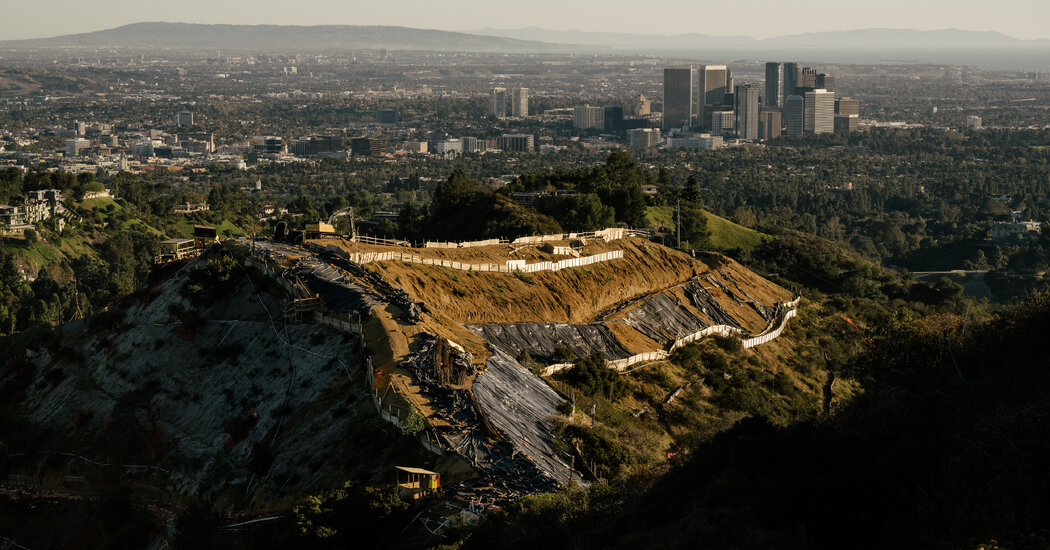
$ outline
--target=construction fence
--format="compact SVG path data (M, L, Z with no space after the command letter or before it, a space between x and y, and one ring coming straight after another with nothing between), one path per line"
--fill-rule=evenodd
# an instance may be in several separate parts
M473 241L455 242L425 241L423 248L444 249L469 248L505 244L540 244L550 241L560 241L572 239L583 239L594 238L601 239L607 242L628 237L636 236L649 238L652 231L645 229L617 228L608 228L597 231L538 235L520 237L512 240L501 238ZM377 239L359 236L354 239L359 242L379 244L388 244L403 246L407 244L403 241L392 241L384 239Z
M546 271L554 271L574 267L580 267L597 263L623 258L624 254L622 249L584 257L567 259L553 262L549 261L528 264L523 260L511 260L504 264L485 263L479 264L474 264L445 259L429 258L398 251L365 253L359 252L350 253L335 245L327 245L326 250L355 263L362 264L387 261L399 261L424 265L437 266L466 271L510 273L518 272L531 273Z
M766 343L780 336L787 325L787 321L797 316L797 306L800 302L800 296L789 302L777 303L778 312L767 329L758 335L750 336L739 328L726 325L713 325L675 340L670 350L658 350L646 352L622 359L607 361L607 367L622 372L636 364L648 361L654 361L666 359L677 349L704 338L717 335L722 337L733 336L741 336L743 348L749 348ZM576 363L561 363L548 366L541 372L545 377L572 368Z

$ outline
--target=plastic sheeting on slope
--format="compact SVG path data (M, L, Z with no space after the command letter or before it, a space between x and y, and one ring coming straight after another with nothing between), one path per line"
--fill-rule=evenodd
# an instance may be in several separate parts
M599 324L582 325L561 323L531 323L486 324L466 325L469 329L483 337L494 346L506 351L516 357L524 350L528 350L531 356L552 362L555 348L566 347L572 350L579 359L600 351L607 359L617 359L629 357L631 353L623 347L607 327Z
M326 307L334 312L347 313L357 312L365 314L382 301L380 297L362 286L355 283L342 271L322 262L311 256L306 256L292 270L309 288L320 295Z
M486 362L486 371L476 378L473 388L475 398L493 426L501 432L518 453L524 454L541 470L551 477L555 483L566 483L570 476L582 483L582 478L566 461L567 457L559 454L553 449L550 435L554 428L548 419L552 415L557 414L557 406L564 401L557 393L541 379L521 365L501 349L492 347L493 353Z
M670 296L664 293L657 293L646 298L638 306L626 311L625 323L654 341L667 346L683 336L696 332L710 325L680 305Z
M694 279L682 286L690 300L697 309L712 320L714 325L726 325L743 329L739 322L718 303L703 286L699 279Z

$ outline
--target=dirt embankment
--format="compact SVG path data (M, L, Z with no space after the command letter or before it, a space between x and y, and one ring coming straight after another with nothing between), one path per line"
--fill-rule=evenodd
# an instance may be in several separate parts
M583 323L595 321L601 313L622 303L676 286L696 276L714 278L738 295L746 294L758 302L767 305L792 299L789 292L755 275L733 260L720 256L713 256L705 262L643 239L631 238L599 244L603 251L620 249L624 251L624 258L578 268L528 274L474 273L439 267L397 262L370 264L408 292L414 300L422 301L437 317L464 324L525 322L558 322ZM763 329L766 323L751 307L725 296L717 284L708 284L726 308L742 321L746 328L756 331ZM439 250L443 253L467 253L455 259L481 262L506 260L506 245L473 249ZM549 255L535 260L550 259Z

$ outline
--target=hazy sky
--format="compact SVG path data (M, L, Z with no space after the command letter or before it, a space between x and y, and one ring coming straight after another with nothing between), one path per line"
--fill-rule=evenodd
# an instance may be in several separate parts
M466 31L483 27L506 28L537 26L550 29L675 34L687 33L748 35L760 38L805 32L879 27L929 29L955 28L998 31L1020 38L1050 38L1050 0L868 0L861 2L846 0L543 0L512 1L500 0L298 0L178 0L171 2L112 0L53 0L38 3L19 0L0 0L0 39L36 38L98 30L140 21L172 21L206 23L262 24L379 24Z

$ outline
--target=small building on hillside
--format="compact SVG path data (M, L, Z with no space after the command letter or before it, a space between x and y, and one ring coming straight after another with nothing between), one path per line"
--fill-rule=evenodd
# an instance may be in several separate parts
M436 472L431 471L419 468L399 466L395 468L397 479L397 484L399 496L406 500L417 500L436 493L440 486L440 475Z

